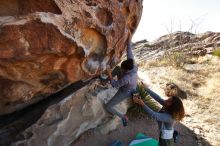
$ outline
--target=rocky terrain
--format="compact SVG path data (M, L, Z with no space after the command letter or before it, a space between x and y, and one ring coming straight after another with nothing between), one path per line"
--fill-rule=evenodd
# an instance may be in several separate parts
M220 47L220 33L211 32L207 32L200 34L193 34L189 32L176 32L172 34L165 35L159 38L152 42L148 42L145 40L135 43L135 52L138 62L145 61L154 60L165 56L170 54L171 53L175 52L192 57L199 56L203 56L207 54L212 54L212 52L216 49Z
M73 1L65 0L42 0L38 1L22 0L0 0L0 145L4 146L9 145L17 146L26 145L58 146L65 145L95 145L100 144L107 145L113 138L124 139L125 143L129 142L137 132L142 132L153 137L157 137L156 128L156 123L146 117L142 119L131 119L130 127L116 129L121 123L120 119L112 117L105 111L105 103L112 97L116 90L109 86L104 88L97 77L105 69L107 65L114 66L122 60L129 32L134 33L141 17L142 7L142 0L116 0L112 1L100 0L77 0ZM161 37L153 42L142 41L134 44L135 58L139 66L139 77L146 82L164 98L163 88L167 82L174 82L188 95L184 102L186 110L186 118L177 127L182 134L179 146L212 145L219 146L220 110L219 106L220 100L220 58L212 55L220 46L220 33L208 32L201 34L194 34L187 32L176 32ZM130 101L125 101L117 106L125 113L128 107L132 105ZM108 131L114 131L107 135Z
M139 65L139 78L147 83L153 90L166 99L163 89L168 82L176 83L183 92L187 93L187 97L183 94L185 99L183 100L186 112L186 116L183 121L176 126L180 134L179 141L175 146L220 146L220 137L219 130L220 124L219 120L220 114L220 95L219 91L220 87L220 57L212 55L214 51L219 49L219 42L220 33L208 32L201 34L197 34L197 35L185 32L177 32L175 33L163 36L153 42L148 42L145 40L135 43L134 46L135 57ZM86 146L91 143L106 145L110 144L114 140L120 140L127 146L137 133L142 132L151 137L158 138L157 125L155 121L147 118L147 116L143 118L137 118L138 113L132 114L132 111L127 111L130 119L129 126L125 128L121 126L117 129L109 133L107 136L100 133L95 129L83 134L72 146ZM183 38L188 38L182 44L178 42L180 37Z
M112 1L100 0L76 0L72 1L68 0L1 0L0 3L0 145L49 145L53 146L58 145L67 145L74 141L78 136L86 130L101 124L108 115L104 109L105 99L115 92L96 88L97 82L96 78L109 64L112 68L121 61L121 57L127 46L127 42L130 34L132 36L136 29L140 20L142 12L142 0L116 0ZM127 106L121 105L125 112ZM103 131L109 131L105 128L103 127Z
M189 128L194 131L197 136L197 139L205 139L212 145L216 146L220 145L220 137L219 130L220 124L219 120L220 114L220 107L219 109L220 101L220 56L213 56L213 51L220 49L220 33L208 32L201 34L194 34L183 32L177 32L162 37L150 43L146 42L136 44L136 57L139 62L140 67L144 74L145 78L154 89L164 97L163 89L167 82L175 82L181 89L187 93L188 97L184 102L187 115L182 123ZM199 146L203 143L198 142ZM157 45L158 49L155 48Z

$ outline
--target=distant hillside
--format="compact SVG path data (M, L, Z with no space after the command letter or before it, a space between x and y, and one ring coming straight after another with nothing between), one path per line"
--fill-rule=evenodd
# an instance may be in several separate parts
M177 52L185 54L185 55L202 56L206 54L210 54L216 49L220 47L220 33L210 32L208 32L200 34L194 34L187 32L179 32L179 31L174 33L165 35L152 42L149 42L145 40L134 43L136 56L139 61L144 60L149 60L159 58L164 55L167 54L174 52Z
M134 53L135 51L135 58L139 66L139 71L143 71L143 76L150 87L163 97L166 97L163 90L166 84L170 82L177 84L182 90L186 92L188 98L184 102L187 117L181 122L186 126L192 130L196 134L198 146L205 145L202 141L205 139L213 146L220 146L220 133L219 135L220 127L220 91L219 93L220 85L220 33L208 32L196 35L188 32L177 32L163 36L152 42L147 42L146 40L135 43Z

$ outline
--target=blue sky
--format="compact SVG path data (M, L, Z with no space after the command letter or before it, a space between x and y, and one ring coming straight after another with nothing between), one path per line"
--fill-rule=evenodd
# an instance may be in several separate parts
M141 20L132 40L135 41L146 39L152 41L165 34L169 32L173 32L181 30L182 31L186 31L190 30L193 33L202 33L208 31L220 32L220 0L143 0L143 12ZM193 26L191 30L189 29Z

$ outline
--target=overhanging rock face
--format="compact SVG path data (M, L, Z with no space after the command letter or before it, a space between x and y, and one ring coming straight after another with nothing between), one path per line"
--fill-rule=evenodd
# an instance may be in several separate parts
M124 50L125 50L129 30L133 34L140 20L142 9L142 0L73 0L75 1L65 0L1 0L0 3L0 115L10 113L40 100L45 97L62 89L71 83L81 80L85 80L98 74L109 64L112 66L119 62Z

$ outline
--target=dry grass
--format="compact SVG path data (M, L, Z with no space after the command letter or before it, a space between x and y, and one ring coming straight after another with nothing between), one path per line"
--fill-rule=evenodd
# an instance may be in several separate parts
M213 55L216 56L220 57L220 48L219 48L217 49L213 52Z
M183 123L190 128L194 129L196 127L201 129L201 136L208 140L212 145L216 146L220 146L220 133L219 135L220 127L220 91L219 93L220 85L220 59L217 57L211 56L200 57L195 60L196 64L192 64L192 66L186 69L182 68L178 68L171 63L169 65L168 62L164 68L162 63L157 61L155 67L152 62L149 66L149 64L142 65L142 68L145 68L145 72L149 77L151 79L152 85L157 90L160 95L163 95L163 91L158 89L160 89L164 87L167 82L173 82L179 86L183 90L187 92L189 98L183 102L185 106L187 115L189 115L189 119L186 118Z
M172 66L176 68L182 68L185 63L190 61L188 57L184 54L180 52L174 52L168 53L167 51L164 56L159 59L158 59L151 61L147 62L149 63L143 62L141 63L140 66L145 67L155 67L168 66Z

